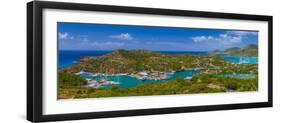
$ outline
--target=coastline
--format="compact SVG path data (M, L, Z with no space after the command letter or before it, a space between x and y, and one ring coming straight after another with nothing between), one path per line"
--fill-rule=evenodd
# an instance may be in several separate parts
M153 94L190 93L204 93L221 92L252 91L257 89L257 77L258 73L257 64L258 64L257 60L248 60L243 58L246 56L238 56L224 55L228 57L222 57L216 54L211 53L207 54L181 54L177 55L173 54L165 54L154 52L140 50L132 51L119 50L114 52L96 56L79 56L79 63L71 65L70 67L59 70L60 73L65 74L70 74L66 76L78 77L82 80L84 79L85 83L80 86L61 86L60 98L67 98L72 95L77 95L75 98L88 97L108 97L105 95L123 95L130 96L135 94L138 95L148 94L155 95ZM163 91L162 92L164 85L168 92ZM139 90L145 90L148 92L139 92ZM247 81L249 81L254 84L247 84ZM148 89L150 88L155 90L153 91ZM73 91L79 91L74 94ZM157 89L160 92L156 92Z

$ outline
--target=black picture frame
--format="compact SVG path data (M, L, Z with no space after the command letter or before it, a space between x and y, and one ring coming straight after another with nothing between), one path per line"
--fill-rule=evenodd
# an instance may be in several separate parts
M257 108L262 107L273 107L272 82L273 75L272 72L272 66L273 53L272 47L273 43L272 39L273 35L273 16L255 15L241 14L223 13L211 12L191 11L179 10L163 9L149 8L131 7L119 6L99 5L87 4L54 2L35 1L27 3L27 120L34 122L57 121L70 120L87 119L130 116L145 115L165 114L176 113L195 112L204 111L225 110L234 109ZM42 19L43 15L42 10L46 8L56 9L77 10L96 11L109 12L132 13L158 15L181 16L195 17L214 18L234 19L239 20L249 20L264 21L268 22L268 91L268 101L264 102L248 103L235 104L213 105L202 106L180 107L167 108L149 109L132 110L112 111L101 112L83 113L63 114L53 115L45 115L42 113L43 109L42 104L43 100L42 89L43 89L42 78L43 69L42 64L42 34Z

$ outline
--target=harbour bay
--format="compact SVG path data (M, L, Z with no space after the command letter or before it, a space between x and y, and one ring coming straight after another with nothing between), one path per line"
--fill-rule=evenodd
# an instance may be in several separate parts
M105 81L109 81L112 82L107 84L101 85L97 85L92 83L88 83L87 87L93 87L98 88L109 89L114 85L116 85L121 88L132 88L145 83L152 83L163 82L177 79L178 78L190 79L194 76L200 72L204 71L206 69L194 68L192 69L179 71L171 73L167 73L167 77L163 79L145 79L143 80L133 75L127 75L129 74L121 75L113 75L101 73L98 75L96 75L82 71L79 75L84 78L90 81L99 81L103 79L107 80ZM115 51L69 51L65 50L67 51L59 51L59 67L62 68L70 67L71 66L79 63L81 58L88 57L93 57L102 56L113 52ZM228 62L232 63L233 64L258 64L258 62L257 57L253 57L233 56L225 54L218 54L219 57L221 57ZM156 51L163 54L182 55L206 55L210 53L206 51L177 51L179 52L173 51ZM225 75L220 75L218 76L222 77L245 78L249 77L247 78L253 78L254 76L250 74L243 74L235 75L227 74Z
M216 93L221 93L251 91L258 91L259 64L258 31L241 31L235 30L187 28L157 27L130 25L123 25L71 23L58 23L58 49L57 53L58 85L58 99L87 98L94 98L134 96L168 95L181 94Z

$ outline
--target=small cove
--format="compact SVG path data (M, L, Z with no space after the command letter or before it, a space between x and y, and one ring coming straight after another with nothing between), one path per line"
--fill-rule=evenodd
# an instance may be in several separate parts
M85 73L81 74L80 76L84 78L99 81L97 80L105 79L108 81L112 81L117 82L119 87L122 88L130 88L135 87L141 84L147 83L151 83L164 82L177 79L178 78L191 78L195 75L201 71L203 70L201 69L192 69L194 70L189 70L176 72L168 75L169 76L165 79L157 80L152 80L148 79L144 80L141 80L131 75L97 75L93 75ZM113 85L107 85L105 86L101 86L101 88L109 88Z
M233 56L225 54L219 54L218 56L223 58L224 60L233 64L258 64L258 57L249 57L237 56Z

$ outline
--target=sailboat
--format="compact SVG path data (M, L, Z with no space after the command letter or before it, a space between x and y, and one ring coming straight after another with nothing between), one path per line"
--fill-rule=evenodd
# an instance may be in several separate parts
M250 63L250 59L244 57L240 57L239 61L239 65L240 64Z
M105 77L107 76L104 74L99 74L99 78L98 83L105 83L107 79ZM101 69L102 67L104 65L101 65Z
M239 63L237 64L243 64L244 62L242 57L239 58Z

